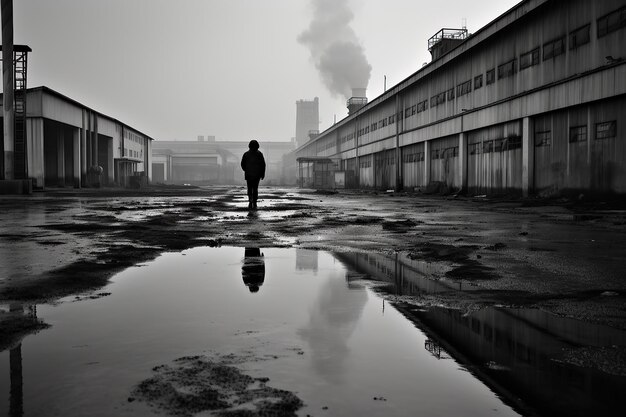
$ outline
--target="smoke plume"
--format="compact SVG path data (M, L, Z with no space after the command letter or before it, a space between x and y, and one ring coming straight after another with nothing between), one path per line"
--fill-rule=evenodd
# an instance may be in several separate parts
M371 66L368 62L358 38L350 25L354 16L348 5L348 0L311 0L313 11L313 18L308 29L299 35L298 42L308 47L311 53L311 57L325 85L334 96L339 95L350 98L352 88L367 88L371 73Z

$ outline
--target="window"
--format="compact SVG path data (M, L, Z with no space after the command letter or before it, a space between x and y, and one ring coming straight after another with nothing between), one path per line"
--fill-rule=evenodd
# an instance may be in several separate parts
M590 24L588 24L570 33L570 49L575 49L585 44L589 43L590 39Z
M457 86L457 97L459 97L467 94L471 92L471 88L472 82L473 81L469 80L463 83L462 83Z
M539 64L539 60L540 48L537 48L533 50L524 54L520 55L520 70Z
M617 126L616 125L616 121L610 121L608 122L596 123L596 134L595 138L598 140L601 139L612 138L616 137Z
M580 142L586 142L587 140L587 127L586 125L584 126L579 126L571 127L570 130L569 142L571 143Z
M486 72L486 84L489 85L494 83L495 81L495 69L491 69Z
M506 139L495 139L493 145L493 152L502 152L504 149L505 151L505 145Z
M394 124L395 122L395 115L391 115L390 117L389 115L389 124Z
M447 100L450 101L454 100L455 96L454 92L454 88L450 88L452 89L447 90Z
M446 92L442 92L444 93L441 93L432 97L431 100L431 108L434 107L435 107L445 102L446 98Z
M482 146L481 142L476 142L478 143L474 143L468 144L468 153L471 155L481 154Z
M483 84L483 76L482 74L475 77L474 78L474 90L481 88Z
M551 146L551 131L543 131L541 132L536 132L535 135L535 146L538 147Z
M516 59L512 60L499 66L498 69L498 79L500 79L508 77L514 74L515 73L516 63Z
M505 145L506 149L504 150L510 151L514 149L521 149L522 145L522 137L520 136L510 136L505 140Z
M416 113L416 105L413 105L411 108L411 115L417 114Z
M370 132L369 131L370 127L368 126L366 126L365 129L364 133L366 134Z
M622 28L626 27L626 6L619 9L602 17L597 20L597 34L598 38L602 37L612 32Z
M417 106L417 111L418 113L423 111L427 109L428 103L428 101L426 100L423 101L418 103Z
M493 140L491 140L483 142L483 153L489 153L493 152Z
M409 117L411 113L409 112L411 112L411 108L409 107L410 108L406 108L405 111L405 118Z
M546 43L543 46L543 61L548 60L564 53L565 49L565 37L559 38Z
M439 149L434 149L436 150L431 151L431 159L434 160L438 159L440 158L439 153Z

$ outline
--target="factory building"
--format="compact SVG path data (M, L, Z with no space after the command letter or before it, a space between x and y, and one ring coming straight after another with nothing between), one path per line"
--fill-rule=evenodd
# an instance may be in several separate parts
M206 185L215 184L245 184L243 172L240 167L241 156L248 150L249 141L217 141L214 136L199 136L197 141L153 141L152 156L152 161L153 182L160 183ZM261 149L266 161L266 174L263 184L268 185L284 184L283 171L283 156L296 148L293 142L266 141L260 140Z
M152 151L152 162L153 182L157 183L202 185L215 184L229 184L233 183L236 165L234 161L234 155L229 152L219 148L215 143L198 140L199 141L154 141Z
M626 192L626 0L608 0L593 2L582 0L525 0L472 35L464 29L443 29L428 41L432 62L370 102L363 101L360 108L351 107L351 114L296 150L297 160L309 167L317 161L330 161L339 184L353 178L348 186L384 189L418 189L434 185L476 193L512 193L548 195L565 192L611 194Z
M25 125L26 139L26 176L32 183L33 190L56 187L138 186L149 182L151 175L151 146L153 139L145 134L111 117L98 112L45 86L26 90L26 121Z
M319 98L316 97L312 100L298 100L296 103L296 134L295 138L296 142L296 146L300 147L309 141L311 137L317 135L319 132Z

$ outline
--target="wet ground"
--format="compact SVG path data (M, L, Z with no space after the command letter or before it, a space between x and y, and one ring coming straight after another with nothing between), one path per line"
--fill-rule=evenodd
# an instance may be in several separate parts
M626 387L626 284L623 273L626 250L626 212L615 204L425 196L391 193L328 193L293 189L261 188L260 211L248 214L243 188L188 189L118 194L111 192L57 192L24 198L4 197L0 206L0 392L5 393L0 412L11 415L403 415L620 415L619 395Z

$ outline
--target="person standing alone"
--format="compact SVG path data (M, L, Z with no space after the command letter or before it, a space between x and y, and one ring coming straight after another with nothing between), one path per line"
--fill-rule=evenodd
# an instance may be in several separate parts
M260 180L264 179L266 166L263 154L259 150L259 143L255 140L251 140L248 145L249 150L244 153L241 162L241 167L245 174L245 179L247 183L247 190L249 202L248 208L257 210L258 188Z

